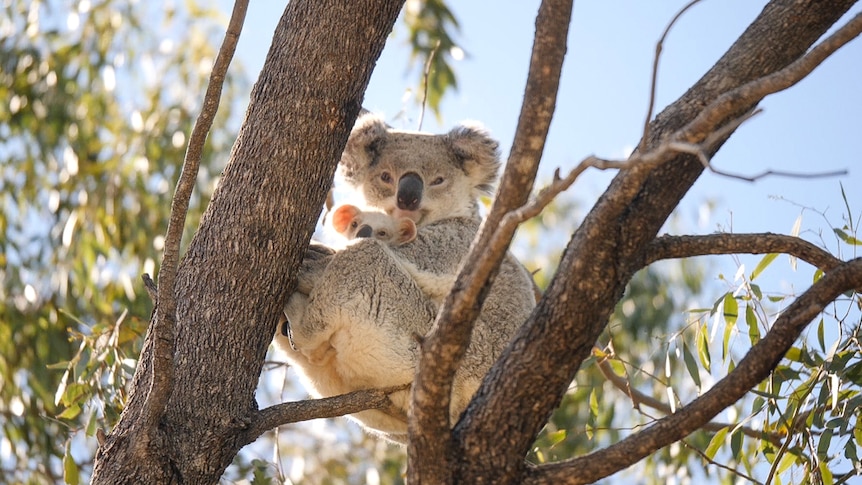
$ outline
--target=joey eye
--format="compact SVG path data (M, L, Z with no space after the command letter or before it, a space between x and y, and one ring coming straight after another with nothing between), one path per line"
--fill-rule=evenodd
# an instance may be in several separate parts
M358 227L358 221L354 220L355 221L351 221L350 226L353 230L354 229Z
M444 182L444 178L442 177L438 177L432 181L430 185L434 186L442 184Z
M377 232L377 237L381 239L386 239L388 236L387 232L385 230L381 230Z
M390 173L388 172L381 172L380 177L381 181L388 184L392 183L392 177Z

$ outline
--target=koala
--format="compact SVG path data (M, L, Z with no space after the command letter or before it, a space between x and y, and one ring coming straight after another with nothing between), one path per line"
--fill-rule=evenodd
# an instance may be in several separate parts
M334 209L331 216L332 226L336 231L348 240L371 237L392 245L398 245L405 244L415 239L417 230L416 226L412 219L404 218L397 220L382 212L376 211L363 211L354 205L344 204Z
M338 170L345 183L364 199L364 206L381 211L397 221L406 218L414 222L417 229L413 242L392 245L374 238L364 238L338 252L318 244L310 248L300 270L298 288L285 306L286 321L276 335L276 342L313 396L324 397L367 388L396 387L412 383L420 354L418 339L432 331L439 304L448 292L481 224L478 199L492 190L500 164L496 142L477 126L460 126L443 135L393 130L373 114L360 117L349 137ZM508 253L489 291L465 355L454 378L449 420L454 425L478 388L484 376L535 306L532 277L512 255ZM368 430L394 442L407 441L407 412L410 404L409 389L391 394L394 411L366 410L350 416ZM418 275L430 275L449 282L442 295L427 291Z
M331 218L333 228L340 234L355 243L362 238L372 237L391 246L399 246L415 240L417 233L417 228L413 220L405 217L396 221L387 214L377 211L364 211L353 205L345 204L334 209ZM416 282L422 291L440 306L456 280L457 274L438 274L421 270L409 261L400 261L404 269Z

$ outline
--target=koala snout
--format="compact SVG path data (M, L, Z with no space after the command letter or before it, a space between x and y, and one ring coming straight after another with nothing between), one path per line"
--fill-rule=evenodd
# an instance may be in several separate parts
M372 236L372 227L369 225L364 225L359 228L359 229L356 234L357 239L358 238L368 238Z
M422 200L423 190L423 182L419 175L411 172L406 174L401 177L398 183L397 200L397 205L399 209L407 211L414 211L418 209Z

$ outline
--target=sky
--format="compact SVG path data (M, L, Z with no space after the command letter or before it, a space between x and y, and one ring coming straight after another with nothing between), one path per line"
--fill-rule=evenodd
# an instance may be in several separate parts
M750 176L771 169L811 174L847 169L848 175L826 178L769 176L752 183L709 173L702 175L678 209L683 232L703 234L719 231L788 233L802 214L801 234L811 240L837 246L830 228L844 226L846 210L839 183L843 184L852 213L857 219L862 213L862 161L857 147L862 134L862 44L859 38L837 52L797 86L766 98L760 105L765 111L742 126L712 161L718 169ZM617 1L575 1L557 107L540 169L540 183L548 180L556 167L564 173L589 154L616 159L623 158L639 140L646 114L655 44L669 21L686 1ZM514 135L527 74L538 1L499 1L492 10L483 2L448 2L461 26L457 40L467 55L454 65L460 89L443 97L441 124L428 114L421 129L441 134L464 120L478 120L499 140L505 160ZM767 3L748 0L706 0L689 9L669 32L660 60L656 94L656 113L674 101L708 70ZM405 108L407 116L392 122L399 128L416 129L419 112L417 106L404 102L405 90L413 87L416 79L406 74L409 55L404 26L396 24L366 92L364 106L392 120ZM284 4L273 2L251 2L235 56L254 81L262 66ZM614 173L590 170L568 190L588 209L606 187ZM219 0L222 10L229 15L233 3ZM790 286L800 285L789 274ZM667 228L668 232L681 232L677 226ZM569 235L574 228L562 228Z
M838 244L831 228L847 225L843 186L855 228L862 214L862 158L859 151L862 129L862 39L856 39L824 62L810 76L789 90L769 96L760 105L764 112L740 127L712 161L721 170L750 176L770 169L812 174L846 169L847 175L827 178L770 176L752 183L705 172L679 205L677 222L664 229L671 234L708 234L716 231L789 233L801 215L801 236L848 259L857 256L852 246ZM640 140L647 108L655 44L669 21L688 1L591 0L575 2L556 111L546 145L538 180L547 182L557 167L565 174L587 155L623 159ZM454 64L460 89L443 98L441 123L428 113L421 129L442 134L464 119L482 122L500 143L504 161L513 139L524 90L538 5L537 0L506 0L489 9L487 2L448 1L462 28L457 40L467 56ZM665 42L659 65L655 112L659 111L679 97L717 61L767 3L748 0L705 0L687 11L672 29ZM365 108L381 114L399 128L416 129L419 109L404 101L405 90L415 85L415 78L406 74L409 51L403 26L397 24L377 65L364 99ZM235 55L253 82L259 74L285 3L252 1ZM778 260L760 277L763 287L790 294L802 292L811 282L811 267L792 271L786 257ZM586 211L607 186L614 173L589 170L569 190ZM761 257L711 257L709 278L720 285L718 273L733 279L741 263L749 275ZM561 227L559 237L566 240L575 227ZM233 2L218 0L222 10L229 15ZM394 120L404 108L408 116ZM849 15L862 11L858 5Z

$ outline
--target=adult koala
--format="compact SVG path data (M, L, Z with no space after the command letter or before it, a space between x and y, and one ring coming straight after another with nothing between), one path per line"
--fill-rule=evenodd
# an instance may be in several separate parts
M478 197L491 191L500 165L497 143L478 127L461 126L442 136L389 129L377 116L365 115L358 120L348 140L339 168L343 178L370 208L386 212L395 219L412 218L418 229L416 240L395 247L369 237L334 254L329 248L312 245L302 266L298 289L285 307L286 322L280 326L275 339L314 397L334 396L359 389L393 387L413 382L420 347L415 336L424 336L432 329L438 306L411 275L419 272L448 278L456 275L480 224ZM456 422L494 361L535 306L532 278L513 256L507 255L479 316L467 352L455 377L450 415L451 423ZM371 409L351 416L363 426L393 441L406 442L409 390L402 391L390 396L400 414Z

